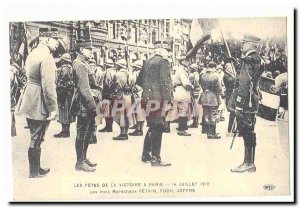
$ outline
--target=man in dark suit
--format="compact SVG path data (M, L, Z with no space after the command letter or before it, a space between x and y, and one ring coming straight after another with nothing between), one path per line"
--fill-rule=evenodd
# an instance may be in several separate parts
M256 172L256 167L254 164L256 141L256 135L254 131L255 127L256 118L255 118L258 111L259 104L260 94L258 87L260 78L263 72L263 67L260 66L262 62L260 57L256 51L259 45L260 38L248 34L244 36L242 44L242 60L240 73L239 78L239 86L231 96L228 105L228 110L234 111L237 118L237 124L239 133L243 136L245 150L244 153L244 162L236 168L230 170L233 172Z
M71 104L71 112L77 116L77 133L75 145L77 158L77 162L75 168L78 171L83 170L81 171L91 172L96 171L94 167L98 164L90 162L87 158L87 150L93 135L93 131L95 124L96 108L96 104L92 94L92 92L89 80L89 73L91 69L88 61L91 56L92 50L92 45L90 40L86 40L77 40L76 43L77 58L73 61L74 78L75 86L74 93Z
M58 30L55 28L47 29L49 28L40 28L39 33L39 45L34 49L31 52L27 58L25 65L27 80L23 96L20 98L17 109L17 114L26 117L31 136L31 142L28 150L29 170L30 168L29 178L35 178L42 177L49 173L50 169L44 169L40 167L41 149L41 145L44 140L45 133L49 126L51 120L55 119L58 108L57 105L57 96L55 82L55 71L57 70L54 58L52 54L55 52L58 46Z
M164 41L156 41L154 44L156 48L155 53L153 57L146 61L137 79L136 84L142 87L143 91L142 96L142 107L146 109L146 117L149 128L145 137L143 150L142 157L142 162L151 162L152 166L168 166L172 165L161 161L160 152L161 148L162 134L165 128L164 123L165 111L164 113L163 106L164 102L173 103L172 90L171 71L169 63L167 59L168 58L168 54L171 49L169 39ZM153 110L154 108L151 103L156 103L158 106L157 110ZM153 107L151 111L148 108Z

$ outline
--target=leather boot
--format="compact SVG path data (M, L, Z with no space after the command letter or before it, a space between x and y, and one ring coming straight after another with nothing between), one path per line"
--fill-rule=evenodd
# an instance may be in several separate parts
M151 129L148 129L148 130L145 137L144 142L142 155L142 159L141 160L146 163L151 161L151 157L152 158L150 154L151 148L152 144L151 146L152 140L151 136L152 134Z
M66 138L70 137L70 132L67 126L65 126L69 124L60 124L62 125L62 129L60 133L53 135L53 137L58 138Z
M170 123L172 122L168 121L165 121L165 126L164 133L170 133Z
M109 117L107 118L105 118L106 123L104 128L99 130L98 132L112 132L113 118Z
M161 161L161 158L160 158L153 156L151 160L151 166L154 167L164 167L171 166L171 163L169 163Z
M231 172L243 173L244 172L256 172L256 168L254 164L254 163L251 162L252 158L252 155L253 147L247 146L245 146L244 160L243 164L242 164L236 168L232 169L231 168Z
M188 128L198 128L198 117L194 117L193 119L193 123L191 125L190 124Z
M40 164L41 152L41 148L38 148L37 150L38 154L37 152L37 158L39 169L39 177L43 177L44 176L50 172L50 169L48 168L44 168L46 169L41 168Z
M126 128L125 127L121 127L121 131L120 135L116 136L118 137L113 137L113 140L128 140L128 136L126 132Z
M38 178L39 176L39 168L37 158L38 156L37 155L38 153L36 149L34 148L29 148L28 151L29 168L29 178Z
M143 136L142 126L143 122L139 122L136 124L136 128L135 131L134 131L128 134L131 136Z
M201 133L203 134L207 134L208 132L208 125L206 123L202 123L202 129Z
M210 139L219 139L222 137L220 135L216 133L216 125L214 125L210 124L209 127L209 133L207 134L207 138Z

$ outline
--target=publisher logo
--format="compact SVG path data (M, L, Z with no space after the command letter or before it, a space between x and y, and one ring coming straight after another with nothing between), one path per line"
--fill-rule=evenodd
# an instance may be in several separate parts
M275 185L271 184L267 184L263 186L264 189L270 191L274 190L276 188Z

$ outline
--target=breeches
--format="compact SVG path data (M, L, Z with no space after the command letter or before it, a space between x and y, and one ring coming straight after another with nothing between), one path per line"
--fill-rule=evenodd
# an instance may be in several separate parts
M242 117L237 117L237 125L239 133L243 136L245 146L255 146L256 144L256 135L254 131L255 127L256 119L255 114L248 114L244 113L243 112Z
M129 95L123 95L123 99L118 103L123 103L124 105L124 109L117 109L115 104L113 107L113 114L114 121L120 125L120 127L124 127L133 125L134 124L133 115L134 111L130 112L131 102L131 96Z
M30 130L31 138L31 147L34 148L38 148L40 147L42 142L44 141L44 137L47 129L48 129L50 122L50 121L39 120L35 120L27 118L27 123Z
M218 107L204 106L203 107L203 122L208 125L216 125L217 118L218 114Z
M77 133L76 140L83 140L81 141L89 140L89 142L92 136L96 130L96 126L94 118L87 116L78 116L77 119Z

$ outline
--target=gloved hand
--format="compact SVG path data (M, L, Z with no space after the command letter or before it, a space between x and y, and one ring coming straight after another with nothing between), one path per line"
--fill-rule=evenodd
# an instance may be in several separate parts
M56 111L52 111L51 113L50 111L49 117L48 115L47 120L49 120L50 121L55 119L57 114Z

